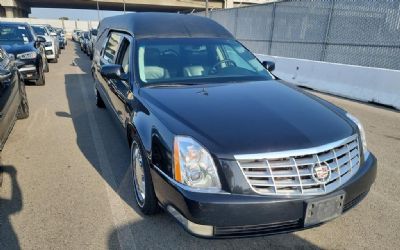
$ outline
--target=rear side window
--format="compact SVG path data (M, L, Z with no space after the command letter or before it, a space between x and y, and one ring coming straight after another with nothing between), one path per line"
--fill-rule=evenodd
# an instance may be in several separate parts
M123 38L119 47L119 55L115 63L121 65L124 71L124 73L129 73L130 63L129 59L130 55L130 51L131 51L130 47L131 47L129 40L127 38Z
M112 33L108 39L104 50L103 58L106 62L111 63L113 63L115 59L116 54L117 54L121 38L121 35L120 35L116 33Z

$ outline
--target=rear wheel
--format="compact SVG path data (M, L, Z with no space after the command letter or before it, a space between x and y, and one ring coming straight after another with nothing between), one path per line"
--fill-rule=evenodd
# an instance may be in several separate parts
M156 214L159 210L158 202L156 197L152 180L150 172L149 163L147 158L144 154L144 149L140 142L139 138L134 135L131 147L131 168L133 179L133 183L136 202L140 209L144 214L149 215Z
M23 81L20 81L20 88L21 102L17 112L17 119L25 119L29 117L29 106L27 97L26 92L25 85Z

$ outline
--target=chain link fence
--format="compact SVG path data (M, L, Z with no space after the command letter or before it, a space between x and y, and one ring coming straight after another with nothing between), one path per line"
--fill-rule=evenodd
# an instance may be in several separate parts
M215 20L228 29L238 40L255 53L339 63L400 70L400 0L298 0L296 1L287 1L230 9L211 11L209 15L211 19ZM203 13L197 13L197 15L205 15Z

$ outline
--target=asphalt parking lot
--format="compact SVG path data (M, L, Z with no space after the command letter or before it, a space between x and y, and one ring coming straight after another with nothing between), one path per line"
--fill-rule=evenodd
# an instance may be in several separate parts
M398 249L400 244L400 113L392 110L317 93L321 97L344 108L358 117L364 123L370 150L378 157L379 167L377 179L368 196L361 204L341 217L320 227L291 234L245 239L209 240L195 238L184 232L166 212L152 217L142 216L134 202L129 167L129 152L122 130L113 122L109 113L96 107L89 59L71 42L62 53L58 64L50 64L50 72L46 76L45 87L27 86L31 114L29 118L17 122L2 153L2 163L4 167L4 177L3 186L0 190L0 249L265 249L269 248L290 249Z

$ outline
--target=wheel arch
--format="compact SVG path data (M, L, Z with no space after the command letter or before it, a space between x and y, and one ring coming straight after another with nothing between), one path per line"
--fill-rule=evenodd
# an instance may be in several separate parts
M142 144L146 152L145 152L150 164L153 166L156 166L161 170L168 175L171 175L172 171L172 159L170 147L165 137L160 134L158 129L146 123L141 126L136 123L135 125L131 123L127 123L126 130L127 128L127 139L129 146L131 146L134 136L137 136Z

